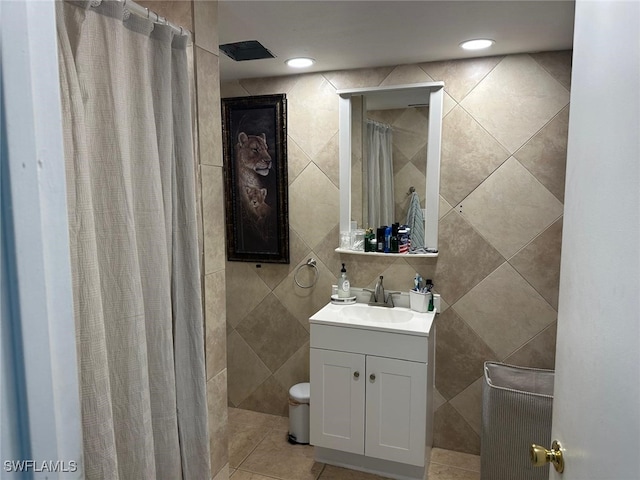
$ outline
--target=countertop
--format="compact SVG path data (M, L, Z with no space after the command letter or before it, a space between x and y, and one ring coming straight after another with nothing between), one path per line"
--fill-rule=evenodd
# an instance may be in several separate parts
M421 313L402 307L389 307L369 306L365 303L359 303L348 305L340 305L329 303L310 317L310 324L320 324L387 332L428 337L435 319L436 311ZM394 322L374 319L370 317L383 317L387 314L392 315L406 316L408 320ZM369 311L374 315L367 315Z

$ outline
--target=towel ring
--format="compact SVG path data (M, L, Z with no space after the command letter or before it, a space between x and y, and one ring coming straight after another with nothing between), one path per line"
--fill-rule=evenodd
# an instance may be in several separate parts
M310 257L305 264L302 264L297 267L294 274L294 280L297 286L301 288L306 289L313 287L317 282L319 276L319 272L316 264L316 260ZM314 269L314 279L310 285L303 285L298 281L297 276L299 272L302 267L309 267Z

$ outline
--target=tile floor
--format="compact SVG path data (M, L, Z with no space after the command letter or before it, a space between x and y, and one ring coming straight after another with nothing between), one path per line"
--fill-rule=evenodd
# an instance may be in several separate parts
M292 445L287 442L288 418L265 414L230 407L228 411L229 425L229 460L231 480L381 480L385 478L373 475L314 462L312 446ZM431 464L429 470L428 480L480 480L480 457L472 455L435 448L432 452Z

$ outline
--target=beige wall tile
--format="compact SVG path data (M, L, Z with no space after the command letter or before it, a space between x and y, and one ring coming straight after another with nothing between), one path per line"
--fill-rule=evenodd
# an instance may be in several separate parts
M481 435L482 423L482 389L483 377L473 383L455 397L450 400L450 405L455 408L457 412L461 415L478 435Z
M435 81L444 81L445 85L445 90L455 101L460 102L484 78L488 75L491 71L504 57L486 57L463 60L431 62L420 64L420 67Z
M403 154L408 158L413 158L427 143L426 133L428 126L428 119L419 109L408 108L403 110L397 118L392 123L393 129L394 143Z
M211 461L211 471L214 476L228 464L228 449L227 440L228 436L227 399L227 371L223 370L222 372L207 381L207 386L208 408Z
M557 311L558 303L561 247L563 218L560 218L512 258L509 262L547 301Z
M222 166L222 122L220 104L219 75L218 65L219 61L218 56L196 46L196 78L198 94L197 100L198 106L199 143L200 159L201 164L218 166Z
M425 71L415 64L403 65L395 67L389 75L381 82L380 86L388 86L428 82L432 82L433 80Z
M440 195L439 202L439 219L440 219L446 215L453 207Z
M569 112L569 106L567 106L518 151L513 155L526 168L550 191L554 194L559 201L564 202L564 196L568 130Z
M454 408L448 402L435 411L434 422L434 447L478 455L480 452L480 437ZM432 464L435 466L440 464Z
M334 185L339 188L339 164L338 160L339 156L339 136L337 130L335 135L329 139L329 140L317 153L313 159L314 162Z
M521 366L536 368L549 369L551 370L555 368L556 334L557 322L553 322L552 324L511 355L505 359L505 363Z
M192 8L193 10L192 1L190 0L141 0L136 3L166 18L173 23L189 30L193 32Z
M245 317L252 310L269 294L270 290L268 286L264 283L257 273L257 270L254 264L242 262L227 262L226 271L227 279L226 277L227 287L226 293L227 311L227 321L235 328Z
M464 200L459 207L465 219L504 256L508 259L561 216L563 212L563 205L545 188L515 159L511 158L493 173L486 181Z
M205 165L201 165L201 171L203 214L203 225L205 238L204 245L204 273L207 274L225 269L225 237L224 204L221 200L224 196L223 191L223 173L221 168Z
M290 225L304 241L308 245L313 249L327 232L339 223L339 190L316 165L312 163L303 171L289 187L289 205Z
M283 77L277 77L257 79L248 79L240 80L239 82L246 91L251 95L262 95L288 93L296 84L301 76L285 76Z
M531 53L531 57L535 60L549 73L564 86L568 89L570 89L571 81L571 71L572 51L547 52Z
M487 75L460 104L493 136L512 153L518 149L527 141L569 102L569 92L528 55L515 55L507 57Z
M313 159L325 146L338 131L338 96L329 82L321 74L312 74L302 76L288 94L287 100L288 118L287 132L307 155Z
M250 346L272 373L278 369L310 339L307 331L300 323L282 304L275 295L270 294L251 312L237 325L236 330Z
M311 315L328 303L331 292L331 285L336 283L337 271L335 275L321 262L317 262L318 274L318 280L314 287L305 289L297 286L294 279L295 271L290 273L285 280L283 280L273 292L287 309L302 324L305 329L309 330L309 325L308 320ZM311 256L317 257L312 251ZM304 259L301 264L307 263Z
M228 412L229 424L234 424L232 423L240 424L261 426L271 428L273 428L278 422L281 417L273 415L247 410L237 408L229 407Z
M205 313L206 335L206 370L208 379L216 375L226 368L227 361L226 342L226 309L225 286L225 275L224 271L219 271L205 276Z
M557 312L506 262L452 306L453 308L498 356L501 361L557 319Z
M228 398L233 406L238 406L250 395L269 377L270 373L268 369L250 347L237 332L233 331L227 338L227 355L228 373L230 377L234 379L228 386Z
M436 271L433 277L439 292L448 303L452 303L456 301L504 262L503 256L472 228L470 224L455 211L452 211L439 222L439 255L437 259Z
M413 280L417 271L414 266L408 264L404 259L398 258L387 268L380 274L384 277L383 282L386 291L396 291L407 292L413 288Z
M302 150L292 138L288 136L287 141L287 156L288 182L290 186L299 175L307 166L311 161L310 157Z
M304 264L310 257L310 249L302 240L295 231L290 229L289 237L290 245L290 264L262 264L261 268L255 270L258 275L270 289L275 289L290 273L294 271L297 265L304 260ZM303 268L304 272L301 272L300 277L301 282L304 286L310 284L312 278L302 278L306 273L310 273L313 271Z
M194 14L194 22L195 44L204 49L217 56L219 51L218 38L218 31L217 27L218 21L218 2L210 0L196 0L193 2Z
M233 81L229 82L221 83L220 88L221 89L220 94L221 98L244 97L251 94L241 85L239 81Z
M284 416L288 414L288 389L283 388L275 379L272 375L265 381L259 387L240 404L240 408L253 410L270 414ZM284 439L282 436L281 440L284 444Z
M308 382L310 377L309 372L309 355L310 357L309 343L307 342L280 367L274 374L275 379L287 392L293 386L299 383Z
M442 150L441 157L441 182L440 193L452 206L460 202L466 197L498 167L509 157L508 152L492 137L461 107L455 107L443 120Z
M323 73L326 79L333 85L335 89L344 89L380 86L381 82L393 71L394 67L381 67L377 68L372 68L336 71Z
M471 327L451 308L436 317L437 344L436 349L436 366L435 380L438 391L447 399L452 399L483 375L483 366L486 361L496 360L495 354Z

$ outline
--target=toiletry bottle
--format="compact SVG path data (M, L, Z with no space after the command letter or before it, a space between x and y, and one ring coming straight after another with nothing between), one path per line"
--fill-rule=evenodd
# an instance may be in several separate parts
M390 253L391 251L391 235L392 227L390 226L386 226L385 231L385 235L384 239L385 239L384 249L384 253Z
M372 228L368 228L366 231L365 236L365 252L375 252L375 235Z
M382 226L377 228L377 236L376 250L379 254L384 252L385 242L385 236L386 226Z
M432 289L434 285L431 279L427 279L426 282L427 293L429 296L428 311L430 312L434 310L434 298Z
M399 247L398 236L399 224L395 222L392 226L392 229L390 241L390 252L393 253L399 253Z
M344 262L342 265L341 274L338 280L338 298L347 298L351 296L350 289L350 283L347 277L346 269Z

